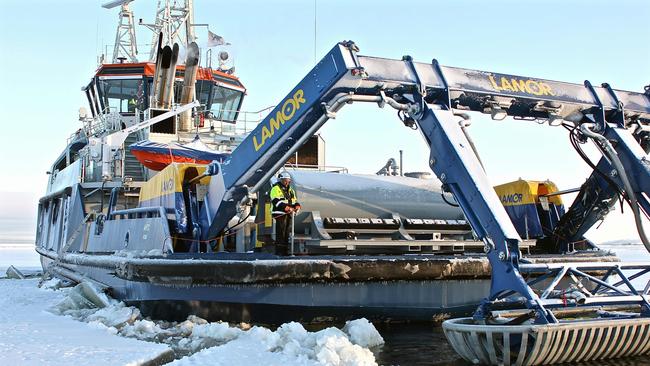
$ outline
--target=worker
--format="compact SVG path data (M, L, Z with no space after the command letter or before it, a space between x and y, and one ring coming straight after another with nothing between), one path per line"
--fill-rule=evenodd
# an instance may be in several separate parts
M137 102L135 94L132 94L129 100L128 101L128 112L131 113L135 112L137 104Z
M275 244L275 251L277 255L288 256L289 236L291 230L293 215L301 209L301 205L297 201L296 193L291 186L291 177L287 171L278 174L278 182L272 188L270 192L271 206L272 215L275 220L276 237Z

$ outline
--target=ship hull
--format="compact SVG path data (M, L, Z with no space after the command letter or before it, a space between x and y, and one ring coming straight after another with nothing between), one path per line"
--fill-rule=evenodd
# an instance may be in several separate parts
M130 258L101 255L73 254L60 257L54 252L38 249L42 256L44 269L59 276L68 277L75 281L89 280L105 288L110 295L122 301L139 307L145 315L171 320L181 320L192 314L211 320L241 321L274 324L292 320L306 322L339 321L361 317L384 321L435 321L470 313L489 292L490 272L487 260L478 256L459 258L440 256L328 256L285 259L263 254L218 253L202 256L177 256L138 258ZM583 260L612 261L615 257L595 254L579 258ZM551 261L559 259L546 256L542 261Z

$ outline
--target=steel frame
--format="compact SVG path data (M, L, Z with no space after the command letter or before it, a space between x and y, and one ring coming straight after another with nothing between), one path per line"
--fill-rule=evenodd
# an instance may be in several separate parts
M352 42L340 42L315 67L236 149L225 164L217 164L208 195L212 222L203 231L207 238L217 237L240 206L297 150L302 143L345 105L355 102L373 102L382 107L387 104L398 110L401 121L410 128L419 128L430 149L429 165L448 191L454 195L478 238L484 242L486 253L492 267L491 291L475 314L475 318L486 319L496 301L504 300L504 293L514 292L526 298L524 307L535 310L535 322L539 324L559 323L552 311L554 304L546 297L540 298L521 275L520 269L526 270L528 265L521 263L520 238L488 179L472 146L462 129L461 118L453 114L453 109L460 109L516 117L521 119L572 120L578 125L585 123L585 117L592 114L598 127L594 130L617 142L617 152L636 189L650 195L650 165L640 144L625 126L626 117L644 125L650 124L650 97L649 93L615 92L606 84L598 88L586 82L584 86L545 80L445 67L434 60L431 64L415 63L408 55L399 61L357 55L358 47ZM568 267L555 274L583 277L594 280L581 270ZM497 85L496 79L516 82L519 89L505 90L505 83ZM636 296L635 301L647 308L647 299ZM299 94L302 105L292 102ZM615 301L633 301L619 296ZM623 112L622 103L628 103L628 108Z

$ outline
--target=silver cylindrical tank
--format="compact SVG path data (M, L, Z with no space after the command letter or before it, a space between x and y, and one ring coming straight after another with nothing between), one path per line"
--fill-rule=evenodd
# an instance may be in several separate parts
M304 212L319 211L322 217L359 218L390 218L392 213L398 213L402 218L425 219L450 219L454 220L465 219L460 207L455 207L442 200L440 182L436 179L422 179L399 176L385 176L318 172L299 170L289 171L293 179L293 185ZM456 203L452 195L444 194L448 202Z

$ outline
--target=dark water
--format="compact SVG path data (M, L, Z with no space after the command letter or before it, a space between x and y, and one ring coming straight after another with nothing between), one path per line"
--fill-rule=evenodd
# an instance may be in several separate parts
M373 349L378 365L469 365L458 357L446 340L441 327L430 324L416 323L414 324L375 324L375 326L385 340L385 344L381 348Z

